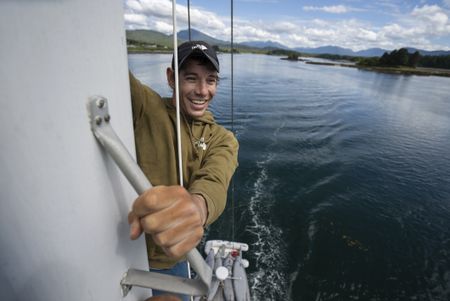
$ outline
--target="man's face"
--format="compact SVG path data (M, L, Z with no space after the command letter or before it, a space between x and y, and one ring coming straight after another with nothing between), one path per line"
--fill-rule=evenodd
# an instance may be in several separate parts
M194 59L191 59L186 62L184 67L180 72L179 78L180 96L180 105L184 113L194 118L203 116L216 92L218 79L217 73L214 69L210 69L209 65L205 65Z

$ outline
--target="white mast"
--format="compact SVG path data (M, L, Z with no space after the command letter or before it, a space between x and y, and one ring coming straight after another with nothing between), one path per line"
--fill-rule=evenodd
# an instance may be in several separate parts
M129 241L127 215L136 194L109 157L104 153L91 132L85 105L89 96L99 94L106 96L111 104L112 123L130 151L134 153L134 140L128 78L128 71L122 0L79 0L75 1L0 1L0 34L2 41L0 48L0 124L1 131L0 181L0 300L26 300L31 298L38 301L61 300L69 301L90 300L122 300L120 281L128 267L148 267L144 240ZM125 300L145 300L149 295L148 290L134 288Z

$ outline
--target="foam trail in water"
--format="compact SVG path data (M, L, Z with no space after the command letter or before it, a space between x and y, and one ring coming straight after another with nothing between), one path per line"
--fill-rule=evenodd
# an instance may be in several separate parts
M269 180L267 166L275 158L275 154L268 152L264 159L257 162L258 175L256 180L253 185L253 195L250 200L249 205L249 211L251 218L250 224L246 230L254 237L256 242L251 245L250 251L256 262L256 272L251 273L249 276L253 300L285 300L288 288L288 283L285 272L287 263L285 255L286 251L286 246L282 239L282 230L271 222L271 207L275 204L271 191L275 188L274 179ZM284 122L274 133L274 142L266 148L269 150L276 144L276 137L279 131L284 126Z

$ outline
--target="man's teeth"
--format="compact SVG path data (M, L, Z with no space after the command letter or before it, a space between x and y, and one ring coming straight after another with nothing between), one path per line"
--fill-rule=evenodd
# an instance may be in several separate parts
M191 102L193 102L195 104L199 104L200 105L205 103L207 101L205 100L191 100Z

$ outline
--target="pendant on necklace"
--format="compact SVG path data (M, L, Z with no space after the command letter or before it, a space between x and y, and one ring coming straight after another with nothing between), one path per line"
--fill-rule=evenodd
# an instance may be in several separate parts
M195 142L196 147L200 148L204 150L206 150L207 146L207 143L206 145L204 137L201 137L199 141Z

